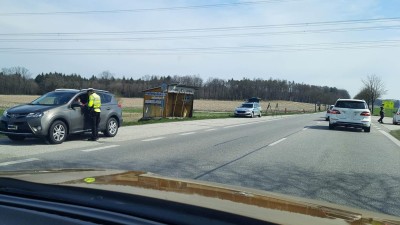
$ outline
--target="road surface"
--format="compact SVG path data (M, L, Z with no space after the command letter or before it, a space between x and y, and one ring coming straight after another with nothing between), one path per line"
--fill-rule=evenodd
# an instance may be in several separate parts
M151 172L167 176L200 180L236 185L324 201L400 216L400 143L388 137L388 125L377 124L374 118L371 133L366 133L361 130L338 128L330 131L322 113L300 115L254 118L240 118L188 121L127 127L122 127L115 138L102 138L97 142L88 142L84 136L73 136L66 142L60 145L46 145L42 140L30 139L20 142L12 142L5 138L0 139L0 171L17 170L72 168L97 168L139 170Z

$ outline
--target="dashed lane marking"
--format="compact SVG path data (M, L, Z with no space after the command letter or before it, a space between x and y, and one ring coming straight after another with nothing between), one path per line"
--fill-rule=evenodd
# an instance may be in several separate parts
M29 159L24 159L20 160L12 161L0 163L0 166L6 166L16 164L22 163L36 161L40 159L37 158L27 158Z
M187 132L189 133L184 133L178 134L184 136L185 135L189 135L197 133L195 132Z
M110 146L105 146L96 148L81 150L83 152L88 152L102 150L110 148L118 147L120 145L108 145Z
M166 138L164 137L157 137L155 138L146 139L142 140L142 141L146 142L158 140Z
M285 138L283 138L279 140L268 145L269 146L273 146L287 139Z

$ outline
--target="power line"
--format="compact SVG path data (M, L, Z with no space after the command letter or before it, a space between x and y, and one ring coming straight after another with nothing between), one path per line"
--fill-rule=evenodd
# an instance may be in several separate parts
M56 36L81 35L120 35L139 34L176 33L199 32L215 32L230 31L247 30L270 29L274 28L279 29L287 28L304 27L332 26L343 25L360 24L381 23L396 22L400 22L400 17L395 17L391 18L384 18L366 19L346 20L328 21L314 22L292 23L282 24L260 25L238 26L215 27L203 28L177 29L150 30L130 31L120 31L102 32L104 31L96 32L55 32L21 33L0 33L0 36Z
M31 16L44 15L58 15L81 14L92 14L115 13L136 13L152 11L166 11L179 10L198 9L207 8L224 7L228 7L248 5L262 4L279 3L287 2L302 1L300 0L267 0L263 1L248 1L244 2L224 3L216 4L196 5L188 6L166 7L152 8L130 9L126 9L104 10L100 10L78 11L70 11L48 12L24 12L4 13L0 13L0 16L22 16L27 15Z
M117 37L97 38L75 37L70 37L66 38L62 37L56 38L21 38L17 39L13 38L0 38L0 42L84 42L91 41L89 42L98 41L106 42L121 41L144 41L165 40L188 39L220 38L230 38L245 37L247 36L252 37L272 35L294 35L298 34L323 33L351 32L374 31L396 29L400 29L400 24L395 26L381 26L359 27L338 28L332 29L323 29L305 30L283 31L268 32L246 33L235 33L221 34L199 35L170 36L158 36L136 37L127 37L123 38Z
M140 55L144 54L151 55L166 55L189 54L218 54L241 53L265 53L270 52L305 51L337 50L360 49L396 47L400 47L400 40L375 40L373 41L338 42L325 43L305 44L281 45L271 45L237 46L220 47L216 46L212 47L170 48L116 48L112 49L94 48L16 48L0 48L0 53L32 54L70 54L107 55L122 55L126 54L131 55L139 54Z

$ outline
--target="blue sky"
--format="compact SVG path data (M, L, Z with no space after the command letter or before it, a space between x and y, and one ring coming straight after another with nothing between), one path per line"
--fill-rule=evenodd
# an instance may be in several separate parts
M22 66L28 68L33 77L42 72L76 73L88 77L108 70L117 77L132 77L136 79L146 75L198 75L205 80L212 77L226 79L257 78L270 79L282 79L308 84L335 87L348 90L351 96L356 95L362 86L362 79L374 74L382 78L388 91L384 98L399 99L398 90L400 63L400 1L391 0L275 0L223 1L187 1L181 0L155 1L123 1L89 0L49 1L3 0L0 4L0 68ZM43 13L41 14L9 14L7 13ZM206 7L190 7L209 5ZM179 9L173 7L185 7Z

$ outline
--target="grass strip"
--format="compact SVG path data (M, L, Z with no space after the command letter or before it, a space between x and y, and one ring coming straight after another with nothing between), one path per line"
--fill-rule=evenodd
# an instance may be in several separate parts
M390 131L390 133L391 135L399 140L400 140L400 130L394 130Z

